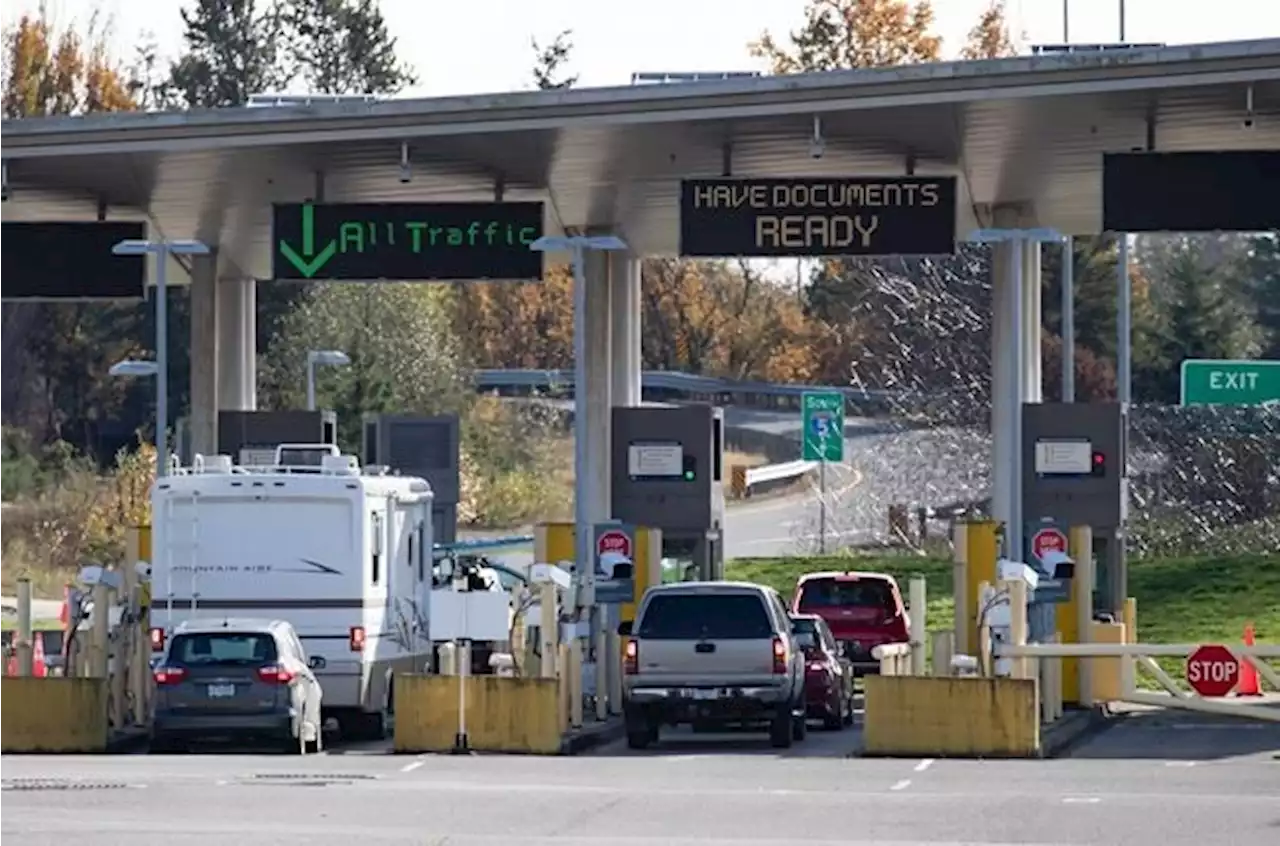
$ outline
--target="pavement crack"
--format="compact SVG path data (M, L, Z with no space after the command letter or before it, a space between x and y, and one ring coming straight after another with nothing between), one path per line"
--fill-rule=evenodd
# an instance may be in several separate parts
M567 819L559 826L548 833L549 837L557 837L571 834L582 824L613 809L623 803L628 797L624 794L615 797L594 808L586 810Z

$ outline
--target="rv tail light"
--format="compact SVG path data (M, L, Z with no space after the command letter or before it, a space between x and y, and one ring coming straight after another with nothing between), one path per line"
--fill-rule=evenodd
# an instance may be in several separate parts
M638 673L638 641L634 640L629 640L626 644L624 655L624 674L633 675Z
M351 652L361 652L364 647L366 638L364 627L361 626L351 627L349 634L349 644Z
M163 652L165 645L165 632L163 628L153 627L149 629L149 638L152 652Z
M153 679L158 686L174 685L180 683L186 678L187 672L184 668L168 666L159 666L153 672Z

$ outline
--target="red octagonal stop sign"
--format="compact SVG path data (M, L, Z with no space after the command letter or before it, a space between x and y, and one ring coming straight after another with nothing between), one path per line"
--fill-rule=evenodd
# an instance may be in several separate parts
M1188 682L1195 692L1204 697L1224 697L1235 687L1239 679L1240 668L1238 659L1223 645L1204 645L1197 648L1187 659L1186 674Z

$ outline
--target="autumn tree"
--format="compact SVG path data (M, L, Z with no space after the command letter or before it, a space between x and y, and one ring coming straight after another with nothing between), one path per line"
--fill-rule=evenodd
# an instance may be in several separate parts
M541 90L551 90L569 88L576 84L579 76L575 75L561 77L561 73L568 62L572 52L571 30L563 30L549 43L541 46L535 38L532 42L535 58L533 74L535 86Z
M81 449L94 449L102 421L121 412L130 386L107 375L111 363L139 352L146 310L137 304L5 302L3 306L3 404L5 422L24 426L38 443L62 437ZM83 26L56 26L47 7L41 6L37 13L24 15L3 33L3 112L8 119L134 109L133 80L108 49L110 26L96 14Z
M891 66L939 60L943 40L931 32L934 21L933 5L926 0L809 0L805 10L805 25L789 35L790 46L780 45L773 35L767 32L749 46L752 55L767 60L776 74Z
M968 40L961 52L961 57L968 60L993 59L1017 55L1017 49L1008 27L1004 0L993 0L968 34Z

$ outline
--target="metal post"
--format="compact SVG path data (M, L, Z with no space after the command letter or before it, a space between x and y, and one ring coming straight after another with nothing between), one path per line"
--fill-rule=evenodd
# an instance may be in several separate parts
M909 613L911 652L911 676L927 676L925 644L927 621L927 590L925 577L913 576L909 583Z
M162 242L156 244L155 256L156 264L156 293L157 299L155 307L156 333L156 402L157 428L155 439L157 454L156 478L161 478L167 475L169 460L167 432L168 418L168 395L167 378L168 374L167 327L167 268L169 256L168 243Z
M1127 406L1131 401L1131 384L1132 380L1131 361L1132 328L1131 323L1131 284L1129 276L1129 258L1128 237L1127 233L1118 233L1117 274L1118 293L1117 344L1117 361L1118 399L1122 405Z
M827 463L825 459L820 462L819 476L820 486L819 507L819 555L826 555L827 494L827 486L826 471Z
M586 434L588 407L586 361L587 357L585 251L582 245L572 245L574 287L573 292L574 403L574 529L576 574L591 607L595 605L594 594L595 575L590 553L591 536L590 505L587 500L589 470L588 441Z
M1119 0L1119 40L1122 44L1126 42L1126 19L1125 0Z
M1072 404L1075 400L1074 367L1075 327L1074 322L1074 257L1073 240L1071 236L1066 236L1062 246L1061 283L1061 305L1062 321L1061 325L1062 347L1062 402Z
M315 376L316 364L316 355L314 351L307 352L306 373L306 409L313 412L316 408Z
M1069 0L1063 0L1063 44L1065 45L1070 43L1069 32Z
M1012 446L1009 458L1010 488L1009 523L1005 527L1006 555L1014 560L1022 561L1023 557L1022 492L1021 476L1022 454L1022 405L1025 400L1024 358L1023 273L1022 251L1025 240L1017 236L1012 242L1009 316L1013 333L1007 348L1010 352L1010 369L1013 375L1008 386L1014 393L1007 407L1010 415L1009 424Z
M17 629L15 633L14 644L17 667L18 677L30 677L34 674L33 647L32 598L32 586L29 578L23 577L18 580L17 591Z

